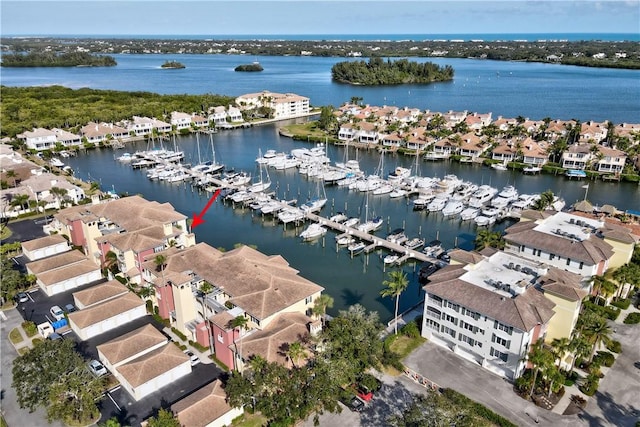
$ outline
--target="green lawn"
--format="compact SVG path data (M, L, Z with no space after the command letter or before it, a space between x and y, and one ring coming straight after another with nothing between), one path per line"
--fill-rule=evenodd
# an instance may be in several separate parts
M307 122L309 123L297 124L292 124L284 127L285 132L295 135L306 137L308 135L312 137L319 138L326 138L326 133L317 127L317 122Z
M267 419L260 414L251 414L247 412L233 420L232 426L237 427L261 427L267 425Z
M426 339L422 337L412 338L402 335L397 335L393 340L390 345L390 349L394 352L400 355L400 359L402 359L410 354L414 350L426 341Z

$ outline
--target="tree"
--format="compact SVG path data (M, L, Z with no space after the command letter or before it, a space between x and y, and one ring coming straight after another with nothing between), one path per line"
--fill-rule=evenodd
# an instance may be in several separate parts
M557 366L560 367L563 360L568 353L574 350L574 345L572 341L566 337L561 338L554 338L551 344L553 349L554 356L559 360Z
M586 339L591 345L591 352L589 358L590 364L596 352L603 344L606 345L610 344L612 331L611 328L603 318L598 317L593 319L590 323L586 324L583 330L583 334Z
M615 293L617 288L614 283L606 279L602 276L595 276L594 281L593 288L596 293L596 303L599 298L603 298L603 305L605 305L607 298Z
M147 424L148 427L182 427L177 417L173 413L168 410L160 409L157 415L148 419Z
M22 409L28 409L31 413L38 407L46 407L49 420L58 419L67 422L86 424L93 421L98 411L96 404L103 392L103 380L92 376L85 367L85 362L81 355L74 350L75 344L73 340L46 340L14 360L12 369L13 375L12 387L16 391L18 403Z
M321 294L315 301L312 310L313 314L320 317L322 322L323 328L326 321L326 312L327 308L332 308L334 303L334 298L327 294Z
M160 271L161 273L162 284L161 285L163 289L166 285L164 277L164 270L166 266L166 262L167 260L166 256L162 254L158 254L154 259L154 263L156 266L156 271ZM166 301L167 295L162 295L161 298L162 298L165 311L168 313L168 307Z
M119 271L118 262L118 257L116 253L110 250L105 254L104 267L113 273L117 273Z
M230 323L230 327L234 329L238 329L238 335L240 335L243 330L247 327L248 319L242 315L240 315L232 319ZM244 364L242 354L242 342L240 342L240 351L238 352L237 344L237 340L234 333L234 346L236 346L236 351L242 364Z
M383 281L383 285L387 287L380 292L381 297L395 297L394 333L397 335L397 331L399 303L399 297L406 289L409 283L407 276L402 270L397 270L389 272L389 280Z
M12 205L10 206L18 206L23 209L26 209L28 206L29 196L25 194L18 194L14 195L12 200L10 204Z
M487 229L481 229L477 234L474 242L476 250L480 250L484 249L488 247L493 247L499 249L504 249L505 245L505 241L502 237L501 233L497 231L493 232Z
M50 193L53 194L57 202L59 207L62 208L62 204L61 201L63 201L67 195L67 190L59 187L53 187L50 189Z
M532 365L533 373L533 379L531 389L529 393L530 399L535 389L538 373L547 369L549 365L553 365L553 357L549 351L544 348L542 340L538 340L532 347L529 353L527 358L528 362Z
M555 198L554 194L550 189L541 193L539 199L535 202L534 206L533 206L535 210L543 211L552 206Z
M296 361L304 357L306 354L305 350L303 346L300 342L296 341L288 345L287 356L291 361L294 368L297 367Z

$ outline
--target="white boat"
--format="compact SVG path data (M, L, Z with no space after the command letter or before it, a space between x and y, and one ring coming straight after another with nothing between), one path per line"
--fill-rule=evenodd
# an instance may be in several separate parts
M408 168L407 168L399 166L395 168L395 170L388 175L388 181L393 183L397 183L410 176L411 172L412 171Z
M286 207L280 211L277 215L279 220L285 224L296 221L302 221L305 217L305 213L301 209L294 207Z
M50 161L50 163L52 166L61 168L65 166L63 162L59 159L55 157L52 157Z
M475 218L479 215L480 211L478 208L469 207L465 209L460 213L460 216L463 221L470 220Z
M477 185L470 182L465 182L456 188L452 196L452 200L459 200L463 201L469 199L478 189Z
M300 206L301 207L299 208L305 212L312 213L320 211L325 204L326 204L327 200L326 198L317 198L310 200Z
M300 163L298 159L291 156L285 156L284 158L280 159L279 158L277 162L274 163L269 165L273 167L277 170L284 170L297 167Z
M392 198L398 198L406 196L407 192L408 191L401 188L395 188L394 190L389 193L389 197Z
M386 255L383 259L384 264L390 265L396 263L400 257L396 254L388 254L390 255Z
M121 155L122 156L117 157L117 160L124 163L130 163L134 158L134 156L130 153L126 152Z
M518 193L517 189L513 186L509 185L504 187L503 188L498 194L499 197L502 197L510 200L514 200L518 198Z
M272 159L277 156L276 155L276 151L272 149L270 149L266 151L264 155L263 155L259 153L258 157L256 158L256 162L260 164L266 164Z
M487 226L492 224L495 223L496 219L495 217L488 217L483 215L479 215L474 219L475 223L479 226Z
M363 231L361 232L371 233L381 228L384 223L384 221L382 217L377 217L373 219L367 221L357 226L358 230Z
M532 174L540 172L542 169L541 167L535 166L529 166L524 168L523 169L523 173L532 173Z
M425 240L421 238L416 237L408 240L401 244L410 250L414 250L419 248L423 246L425 242Z
M237 203L244 202L250 200L252 200L255 196L255 194L250 192L246 190L240 190L230 195L229 197L233 202Z
M190 179L191 177L189 174L182 170L178 170L176 173L166 179L166 181L172 183L181 182Z
M430 212L435 212L440 211L446 206L447 202L447 198L441 197L435 197L427 206L427 210Z
M305 241L309 241L317 239L323 236L327 233L327 229L323 226L317 223L311 223L299 236Z
M446 216L450 216L455 215L460 213L464 210L465 206L463 202L459 200L450 200L442 210L443 215Z
M357 241L359 242L354 242L348 245L347 248L349 252L353 255L360 253L360 252L366 248L366 244L361 241Z
M344 170L330 170L325 173L322 176L323 181L328 184L335 183L336 183L341 180L346 178L347 174Z
M444 249L442 246L442 242L439 240L434 240L430 242L429 242L422 251L424 253L428 255L429 256L435 257L436 256L440 253L444 251Z
M408 239L404 232L404 229L400 228L392 231L386 238L389 242L395 243L397 244L401 244L408 240Z
M494 169L500 171L505 171L508 169L507 166L506 162L502 162L504 163L494 163L490 166Z
M380 195L389 194L394 190L394 188L391 184L387 183L383 184L377 188L372 191L372 194L376 195Z
M237 187L242 186L248 184L251 180L251 175L245 172L237 172L226 175L221 181L224 185L233 187Z
M474 192L468 203L470 207L480 208L487 203L497 194L498 190L495 188L488 185L481 185L476 192Z
M345 225L347 227L356 227L359 223L360 222L359 218L353 217L348 219L342 224Z
M383 185L383 180L379 176L375 175L369 175L366 179L358 181L355 186L358 191L362 192L366 192L375 190Z
M262 192L269 188L271 184L271 181L269 177L268 171L264 171L264 164L260 163L260 175L258 180L249 186L248 190L251 192ZM266 178L263 177L263 173L266 174Z
M341 223L347 220L348 218L345 214L341 212L337 212L337 213L329 218L330 221L338 223Z
M428 206L430 202L434 200L435 197L436 196L430 193L420 193L418 197L419 198L414 199L413 202L413 209L416 210L424 210Z
M521 194L511 205L512 208L518 210L523 210L528 208L532 206L540 196L539 194Z
M490 204L492 207L499 208L505 208L511 201L511 199L506 198L498 196L491 200Z
M275 200L273 200L261 206L260 211L264 214L273 214L279 212L283 207L283 206L282 202Z
M351 244L355 242L355 240L352 236L348 235L345 235L341 236L336 236L336 243L341 246L346 246Z

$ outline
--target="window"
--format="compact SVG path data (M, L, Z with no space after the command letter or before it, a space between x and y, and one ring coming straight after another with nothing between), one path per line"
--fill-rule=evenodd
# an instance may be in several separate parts
M494 320L494 328L506 332L510 335L512 335L513 329L513 327L505 325L500 322L496 320L495 322Z
M311 303L312 301L312 297L310 296L306 298L305 299L305 304L307 304L307 305Z
M474 318L475 320L479 320L480 316L480 314L476 312L469 310L463 307L462 310L462 314Z
M567 258L566 265L569 266L571 262L571 259L569 258Z
M456 336L456 332L452 329L445 326L442 326L441 329L441 333L450 335L451 337L455 338Z
M582 270L584 265L584 262L580 262L579 267L580 270Z
M550 252L549 256L549 260L554 260L555 258L555 254L551 254Z
M539 257L541 256L541 251L539 248L538 250L534 250L535 254Z
M460 321L460 327L464 328L465 329L473 332L475 330L475 326L471 324L467 323L463 321Z
M490 351L490 355L497 358L503 360L501 361L507 362L508 358L508 354L506 353L501 352L491 347Z
M510 347L510 340L503 338L494 334L492 336L492 341L505 347L508 348Z
M435 320L427 318L425 321L425 325L429 328L436 331L436 332L440 330L440 325Z
M459 341L465 342L471 346L474 346L476 343L477 342L473 339L462 334L459 334Z
M458 324L458 319L457 319L453 316L446 314L445 313L444 318L445 320L456 325Z
M446 307L447 307L457 312L459 311L460 307L459 305L454 303L450 301L446 301Z
M519 247L519 251L521 252L524 252L525 251L525 247L526 246L522 245Z

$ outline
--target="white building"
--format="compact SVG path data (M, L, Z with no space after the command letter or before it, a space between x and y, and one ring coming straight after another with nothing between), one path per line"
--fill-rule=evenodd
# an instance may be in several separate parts
M17 138L24 141L27 149L35 150L39 151L50 150L54 148L57 141L57 137L56 133L50 130L42 128L35 128L31 131L26 131L22 134L18 134Z
M71 250L69 243L62 235L57 234L55 235L46 236L21 243L23 253L30 261L34 261L51 256L66 252Z
M263 107L269 108L273 110L273 118L278 119L283 119L304 116L310 112L309 98L291 93L282 94L265 91L257 93L253 93L242 95L236 98L235 102L242 109L249 109Z
M185 129L189 129L191 126L191 115L186 113L175 111L171 113L171 118L170 122L173 127L174 125L177 130Z
M476 262L464 264L452 264L430 276L430 283L424 286L425 296L422 335L434 343L450 349L456 354L478 363L486 369L510 379L515 379L521 375L525 367L524 359L528 353L530 345L543 338L549 323L554 315L555 303L546 298L536 287L538 278L546 272L539 265L502 252L497 252L489 257Z

